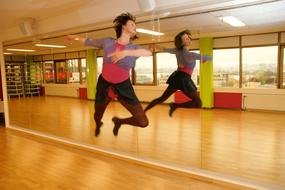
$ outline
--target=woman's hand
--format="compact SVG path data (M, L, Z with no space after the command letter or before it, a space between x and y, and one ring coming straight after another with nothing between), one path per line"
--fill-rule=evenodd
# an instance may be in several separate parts
M126 55L126 51L122 50L124 51L115 51L115 52L108 55L108 57L111 57L112 63L116 63L117 62L125 57L126 57L127 53Z
M66 38L65 39L68 41L75 40L75 41L79 41L83 43L84 43L84 42L86 38L82 37L78 35L68 35L64 37Z
M64 39L69 40L78 40L79 39L77 35L68 35L64 37L66 38Z

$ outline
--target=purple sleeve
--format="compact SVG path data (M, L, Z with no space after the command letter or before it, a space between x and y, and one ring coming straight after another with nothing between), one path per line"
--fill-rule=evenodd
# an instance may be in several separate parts
M201 59L201 55L197 53L193 52L189 52L189 57L193 60L200 60Z
M130 47L131 50L143 49L147 50L148 49L142 46L138 45L136 45L132 44ZM137 58L139 57L133 56Z
M91 46L99 48L103 48L107 40L106 38L100 39L93 39L87 38L84 43L85 46Z
M163 48L163 51L168 53L175 54L176 53L176 49L174 48Z
M204 55L206 56L202 56L202 61L211 61L212 60L212 56L210 56Z

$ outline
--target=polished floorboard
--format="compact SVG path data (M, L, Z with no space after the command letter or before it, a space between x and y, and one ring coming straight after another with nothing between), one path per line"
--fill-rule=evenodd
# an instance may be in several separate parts
M192 178L186 175L180 175L170 172L163 172L159 170L141 166L136 164L94 153L78 149L20 132L0 127L0 144L1 148L0 161L1 166L0 171L1 175L0 180L0 190L68 190L85 190L89 189L112 190L122 189L127 190L146 190L150 189L177 190L237 190L247 190L249 189L229 184L225 184L206 179L198 179Z
M95 124L93 120L94 102L80 99L44 96L46 97L14 98L9 100L10 124L65 138L118 151L130 153L138 156L186 166L254 180L285 187L285 114L281 112L268 112L221 109L180 109L174 112L173 117L168 116L168 106L163 104L154 108L147 113L150 123L147 128L139 128L126 125L121 128L117 137L112 135L113 124L111 120L112 116L127 117L131 115L117 102L112 102L108 107L103 118L103 125L100 136L94 137Z

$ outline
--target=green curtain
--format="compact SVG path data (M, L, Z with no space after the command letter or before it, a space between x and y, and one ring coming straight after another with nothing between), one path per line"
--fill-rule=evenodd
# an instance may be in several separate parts
M96 87L97 79L97 53L95 49L88 49L87 52L87 61L86 59L87 65L87 98L90 100L95 100Z
M202 105L203 108L213 108L214 104L214 96L213 91L214 93L213 86L213 60L202 63L201 62L200 69L200 96L203 104ZM213 39L208 37L206 38L200 38L199 40L200 54L203 55L208 55L213 56Z

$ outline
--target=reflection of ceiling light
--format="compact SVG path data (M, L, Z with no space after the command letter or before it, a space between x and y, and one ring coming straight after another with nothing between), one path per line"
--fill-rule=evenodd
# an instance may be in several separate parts
M235 27L238 27L245 26L245 24L236 18L232 16L227 16L225 17L221 17L221 19L222 21L227 23Z
M135 30L138 32L152 35L161 36L159 35L164 35L164 33L162 33L150 30L139 28Z
M23 49L5 49L9 51L13 51L26 52L35 52L35 50Z
M42 44L35 44L35 46L46 47L60 48L66 48L66 46L56 45Z
M5 52L2 54L7 55L11 55L12 53Z
M164 12L159 15L160 18L166 17L170 15L172 13L168 11L169 12Z

